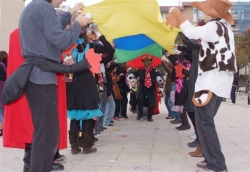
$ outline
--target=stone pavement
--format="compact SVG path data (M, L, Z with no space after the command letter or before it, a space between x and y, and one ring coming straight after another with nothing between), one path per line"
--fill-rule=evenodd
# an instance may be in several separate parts
M188 152L196 150L193 148L189 148L187 143L193 141L187 136L193 132L193 128L185 131L179 131L175 129L176 125L170 123L166 118L167 110L162 102L160 109L161 113L153 117L154 122L148 122L144 120L136 121L136 115L128 113L129 119L125 119L115 122L115 127L110 127L99 136L99 140L95 146L99 149L96 153L85 155L80 153L76 155L71 155L70 148L60 151L61 154L66 155L65 172L171 172L196 171L196 162L203 160L203 158L196 158L188 156ZM237 105L229 105L230 100L223 102L215 118L217 129L222 147L222 150L225 156L227 165L230 172L243 172L250 171L250 141L249 136L250 130L250 107L247 103L247 99L237 98ZM0 146L0 172L22 172L23 165L22 161L24 150L4 148ZM2 146L2 137L0 137L0 143Z

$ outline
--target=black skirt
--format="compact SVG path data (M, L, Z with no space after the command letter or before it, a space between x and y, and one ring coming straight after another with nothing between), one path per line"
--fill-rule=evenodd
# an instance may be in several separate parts
M94 76L93 75L89 70L84 70L84 71L76 73L74 73L72 82L67 82L66 86L67 94L67 109L70 110L94 110L99 108L99 95L97 87Z

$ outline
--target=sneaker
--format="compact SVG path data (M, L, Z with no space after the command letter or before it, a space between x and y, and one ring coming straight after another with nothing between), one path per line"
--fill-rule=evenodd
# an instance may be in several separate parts
M56 160L55 158L54 163L66 163L65 160L66 160L66 156L64 155L60 155L60 153L58 157L56 157Z
M119 118L118 117L114 117L113 120L115 121L119 121Z
M207 163L205 161L201 161L196 163L197 167L204 168L206 167Z
M195 133L191 133L193 134L189 135L189 138L192 139L196 139L197 137Z
M194 142L188 143L189 148L190 147L198 147L199 143L199 141L197 139L193 141Z
M230 105L234 105L236 103L230 103Z

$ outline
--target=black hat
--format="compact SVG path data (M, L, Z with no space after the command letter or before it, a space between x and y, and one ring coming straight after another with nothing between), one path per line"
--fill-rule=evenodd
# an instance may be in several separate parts
M118 64L115 62L111 62L110 67L109 65L109 70L112 71L117 67L118 67Z

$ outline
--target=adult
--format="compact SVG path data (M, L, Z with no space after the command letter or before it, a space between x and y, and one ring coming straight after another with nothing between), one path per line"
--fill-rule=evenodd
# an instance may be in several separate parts
M100 101L96 81L92 72L88 69L73 74L72 82L67 82L67 108L68 118L71 119L70 123L69 138L72 154L77 154L82 150L78 147L80 146L83 147L83 154L86 154L96 152L97 150L96 148L92 148L93 144L92 140L93 136L94 123L94 119L104 115L99 108L99 103ZM111 44L107 41L103 35L99 37L99 39L103 45L96 44L89 41L86 30L79 37L77 41L77 45L76 49L73 49L72 52L75 62L80 62L84 58L86 58L86 54L89 50L93 49L95 53L106 53L111 54L112 58L114 50ZM81 141L81 145L79 145L79 131L81 131ZM110 59L108 55L103 59Z
M236 102L236 98L235 93L238 86L239 75L238 72L235 72L234 75L234 77L231 90L231 97L230 95L231 99L231 103L229 104L234 105Z
M8 56L7 52L3 51L0 51L0 97L2 92L2 91L6 78L6 68L7 64ZM2 136L3 132L3 126L4 110L4 106L1 100L0 101L0 136Z
M227 171L227 167L225 162L225 158L222 152L214 121L214 118L220 106L223 97L229 97L233 80L233 73L237 70L235 52L234 35L231 26L234 23L232 15L228 11L233 4L227 0L208 0L205 2L195 2L191 3L192 6L204 12L204 20L207 24L200 27L196 27L191 24L177 8L171 8L167 17L167 21L171 23L178 23L176 25L180 27L185 36L190 39L201 40L201 47L199 57L199 61L198 76L195 85L195 92L193 100L195 107L195 113L196 127L199 140L205 159L205 161L196 163L199 168L198 171Z
M61 51L70 47L75 42L82 31L82 28L88 24L90 20L82 14L79 15L69 29L65 30L61 27L61 24L55 9L59 7L63 0L34 0L27 5L20 16L19 26L19 30L21 45L22 56L26 59L35 60L37 57L51 60L56 63L60 63L60 55ZM49 172L58 146L59 136L58 111L57 108L57 89L56 91L57 84L56 73L48 71L43 71L35 65L30 74L29 82L25 93L31 112L34 129L32 144L31 159L31 167L30 172ZM85 7L79 3L79 9Z
M142 60L143 66L133 73L136 78L140 77L139 78L138 93L138 109L137 120L139 120L142 118L143 114L143 107L148 107L147 121L151 122L153 121L152 117L154 109L154 108L156 105L156 88L156 82L161 80L161 79L160 75L156 69L152 67L152 60L153 60L151 56L144 56Z

